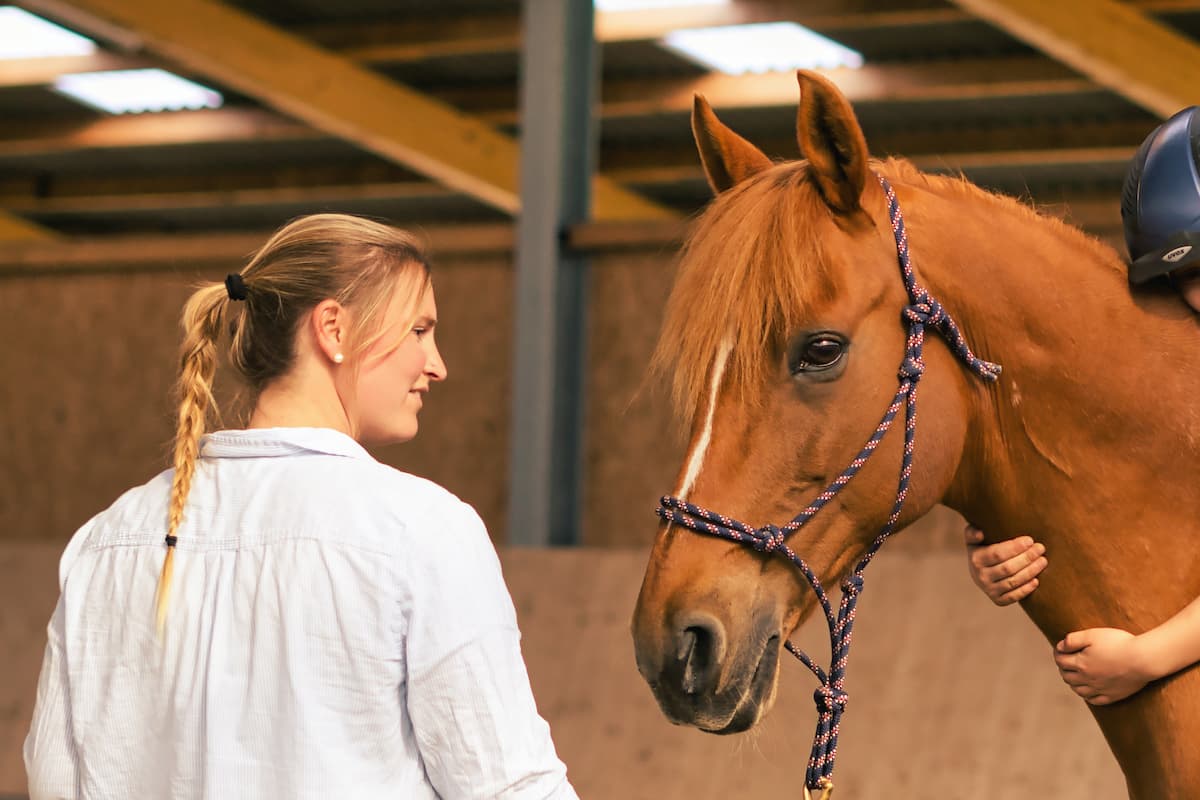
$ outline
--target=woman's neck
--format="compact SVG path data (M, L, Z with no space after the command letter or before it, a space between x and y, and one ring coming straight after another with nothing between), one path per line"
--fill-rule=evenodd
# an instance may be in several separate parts
M334 429L353 436L352 428L347 413L333 384L327 377L311 374L303 370L295 370L288 375L270 384L259 394L248 424L248 428L291 427L318 427Z

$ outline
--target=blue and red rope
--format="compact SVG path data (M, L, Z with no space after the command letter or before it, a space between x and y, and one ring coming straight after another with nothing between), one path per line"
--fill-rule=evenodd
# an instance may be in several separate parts
M831 658L828 673L789 641L784 646L814 673L820 684L814 694L818 718L805 784L811 790L831 786L841 718L848 700L844 685L857 601L863 587L863 571L894 530L907 497L914 459L917 413L917 387L925 369L923 350L927 327L939 333L968 368L983 380L994 381L999 377L1001 366L975 357L948 311L918 283L911 262L906 229L894 189L883 176L876 176L886 194L899 265L910 302L901 315L908 329L905 354L898 371L899 389L870 438L848 467L790 522L782 527L767 525L757 528L674 497L664 495L656 512L664 519L692 530L742 543L766 554L779 553L794 563L811 585L824 612L830 634ZM786 544L788 537L795 533L843 489L872 456L903 406L905 410L905 441L896 498L887 522L850 574L840 583L841 599L836 613L814 570Z

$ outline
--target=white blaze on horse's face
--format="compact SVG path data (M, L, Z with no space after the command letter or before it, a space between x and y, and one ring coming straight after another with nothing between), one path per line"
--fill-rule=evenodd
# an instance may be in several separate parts
M701 364L711 357L709 375L684 371L686 397L697 399L690 446L675 495L753 523L786 522L833 466L826 463L845 429L869 428L879 417L860 421L856 405L814 419L815 409L837 402L840 373L789 379L791 341L804 332L821 350L825 339L811 339L824 331L843 350L855 334L858 351L873 356L882 329L898 348L904 339L895 329L895 312L872 305L877 287L872 258L879 262L878 280L895 264L886 229L871 221L881 198L874 194L872 212L861 206L869 170L866 146L848 103L823 76L801 72L802 98L797 130L799 147L810 159L804 168L786 168L721 124L702 99L694 106L693 131L710 186L720 195L740 186L747 191L725 194L704 221L737 228L699 231L700 249L686 249L668 308L666 363ZM773 702L782 643L813 604L803 578L783 559L761 556L734 543L668 524L660 526L635 611L632 627L638 666L669 719L713 732L732 733L752 727ZM861 544L850 515L831 514L805 539L807 560L823 575L843 571ZM744 313L695 315L696 304L713 297L726 297ZM844 265L827 254L838 248L858 273L849 292L829 277ZM792 201L776 214L738 206L748 197L755 203ZM896 294L904 294L892 271L886 273ZM673 335L700 326L700 336ZM895 375L893 362L878 380ZM876 322L856 324L871 312Z
M685 500L688 493L694 485L701 471L706 453L711 440L715 412L717 405L718 393L725 370L727 359L732 348L732 340L725 338L712 366L705 421L699 437L692 444L688 460L688 466L681 484L674 495Z

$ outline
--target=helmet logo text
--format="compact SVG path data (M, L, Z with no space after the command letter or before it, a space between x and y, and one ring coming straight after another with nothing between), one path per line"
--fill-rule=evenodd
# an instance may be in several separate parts
M1184 245L1168 252L1161 257L1162 262L1174 263L1177 262L1187 255L1194 248L1190 245Z

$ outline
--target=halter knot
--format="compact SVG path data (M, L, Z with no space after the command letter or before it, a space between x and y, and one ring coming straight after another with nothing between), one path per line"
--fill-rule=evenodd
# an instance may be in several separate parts
M784 545L785 537L782 531L779 527L772 525L767 525L754 531L752 545L756 551L769 554L778 550Z
M939 301L925 293L914 303L905 307L902 312L903 318L911 323L916 323L936 327L945 321L947 317L945 310Z
M902 380L907 380L913 382L919 381L925 370L924 362L922 357L909 355L905 357L898 370L898 377Z
M844 579L841 584L841 589L844 596L851 597L857 597L862 591L864 584L864 580L861 573L853 573Z
M822 685L814 691L813 697L819 713L840 713L844 710L848 702L848 694L843 690L826 685Z

